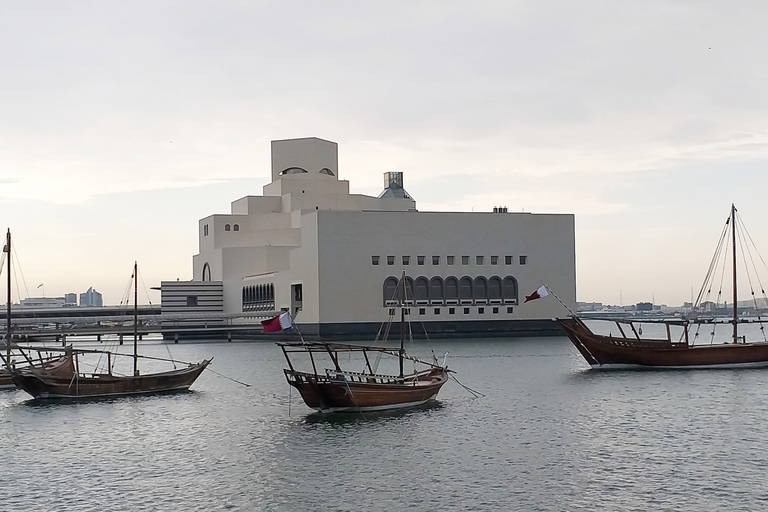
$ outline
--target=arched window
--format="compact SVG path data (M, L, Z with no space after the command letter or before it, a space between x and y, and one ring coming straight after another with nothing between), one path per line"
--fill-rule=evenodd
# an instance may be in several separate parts
M429 281L424 277L419 277L415 280L414 287L414 296L416 304L429 304Z
M383 305L386 307L397 303L398 299L396 293L397 295L397 289L398 279L394 277L390 276L384 281L383 288Z
M444 289L443 280L439 277L433 277L429 283L429 295L431 304L443 304L444 300Z
M451 276L445 279L445 299L447 304L458 304L459 294L459 286L458 281L456 277Z
M233 231L239 231L239 224L234 224L233 229Z
M202 274L202 281L211 281L211 272L209 264L207 262L203 265Z
M507 304L518 304L518 289L517 282L515 278L510 276L504 278L502 285L502 292L503 302Z
M475 303L480 304L488 304L488 285L487 281L485 277L476 277L474 281L474 296Z
M232 229L231 228L230 224L225 224L225 227L224 228L226 232L228 232Z
M333 176L335 176L335 174L330 169L326 168L323 168L319 171L321 175L322 174Z
M472 304L473 294L472 279L466 276L465 276L460 279L459 284L459 297L462 304Z
M289 167L279 173L282 177L282 175L295 174L305 174L309 172L304 169L299 167Z
M502 302L502 283L501 279L497 276L492 276L488 281L488 295L490 303L494 304L498 304Z

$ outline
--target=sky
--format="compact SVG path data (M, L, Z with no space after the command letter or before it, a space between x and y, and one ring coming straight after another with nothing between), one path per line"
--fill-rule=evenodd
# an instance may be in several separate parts
M702 283L731 204L735 203L758 248L768 255L768 129L767 4L755 1L595 0L573 1L418 1L362 2L220 1L0 0L0 227L11 228L18 271L14 297L54 297L95 287L108 305L123 302L137 260L143 291L165 280L192 279L192 256L198 252L197 221L214 213L230 213L230 202L246 195L259 195L270 179L270 140L316 136L339 143L339 174L356 194L379 195L385 170L403 170L406 188L422 211L492 211L494 206L536 213L574 213L578 301L630 304L643 301L674 305L690 300ZM160 303L159 292L149 290L143 302Z

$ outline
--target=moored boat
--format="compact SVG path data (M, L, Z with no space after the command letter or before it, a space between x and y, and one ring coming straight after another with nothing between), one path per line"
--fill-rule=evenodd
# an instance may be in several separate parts
M170 359L152 358L148 359L171 361L175 369L162 372L141 374L138 367L138 359L147 357L138 355L138 314L137 309L138 267L134 264L134 339L132 355L100 350L66 349L73 361L69 367L57 367L32 365L21 369L8 367L15 385L35 398L44 399L88 399L165 393L188 390L212 360L208 358L199 363L186 363L184 368L176 368L177 361ZM96 354L106 357L106 370L88 373L80 369L80 357L88 354ZM133 372L130 376L113 373L113 360L120 356L133 357ZM23 354L25 349L18 348Z
M362 412L395 409L417 406L435 399L442 386L447 382L450 373L444 360L441 365L435 360L431 363L406 354L405 347L406 327L404 306L406 302L406 282L404 273L397 287L395 301L400 312L400 343L398 349L388 348L384 345L392 323L392 314L384 332L384 336L373 345L358 345L322 342L283 342L278 344L282 349L289 367L283 370L289 385L298 390L307 406L322 413L341 412ZM400 371L388 373L378 371L382 357L389 357ZM307 356L305 362L311 365L311 370L299 370L296 365L296 357L300 354ZM342 368L342 364L358 364L361 368L358 372ZM404 371L405 362L413 363L414 369L410 374ZM324 360L331 367L325 368L319 366Z
M737 232L744 230L736 209L733 205L707 276L691 313L683 318L655 322L664 326L666 336L650 338L642 336L642 329L636 326L641 320L629 318L612 319L618 334L599 334L594 332L583 319L574 314L556 320L561 329L592 368L601 369L636 367L645 368L676 369L768 367L768 339L762 326L764 319L759 315L753 319L746 320L739 317L737 269L737 247L750 247L744 242L737 246ZM705 307L712 307L713 303L705 299L712 289L716 268L728 260L721 256L731 246L732 287L731 317L729 321L718 320L710 316L702 317ZM747 341L746 336L739 334L739 325L748 323L758 323L761 339ZM729 324L730 328L727 339L715 339L715 329ZM708 342L699 337L700 326L706 326L712 332ZM760 311L755 298L755 291L751 290L756 310ZM751 237L745 236L745 240L751 241ZM673 337L673 328L678 335Z

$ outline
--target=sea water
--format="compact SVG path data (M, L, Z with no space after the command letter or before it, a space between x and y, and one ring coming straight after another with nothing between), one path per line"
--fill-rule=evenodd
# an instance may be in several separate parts
M768 508L768 451L764 450L768 419L768 370L627 371L593 372L564 337L551 338L419 341L408 350L423 357L449 352L448 363L461 383L481 394L474 395L453 380L446 384L435 404L402 412L321 416L312 413L288 387L283 376L284 358L279 348L270 342L178 344L142 343L142 353L191 361L216 356L189 393L68 403L35 402L21 391L0 392L0 420L4 482L0 489L0 510L60 511L235 511L553 510L762 510Z

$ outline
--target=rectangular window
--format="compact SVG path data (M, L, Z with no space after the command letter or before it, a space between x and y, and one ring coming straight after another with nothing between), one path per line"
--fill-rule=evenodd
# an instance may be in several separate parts
M484 260L484 256L482 256L478 255L477 257L476 255L476 264L479 265L483 265Z
M464 314L466 315L470 313L470 308L464 308Z
M478 308L478 314L484 314L484 309L485 308L482 307Z
M513 314L513 307L507 307L507 313L511 314L512 312Z
M390 265L394 265L395 261L395 256L387 256L387 264Z
M204 236L208 236L209 232L209 229L207 224L205 225L204 226Z
M439 265L440 263L440 256L432 256L432 265Z
M497 265L498 263L498 256L492 256L491 255L490 260L491 265Z
M410 256L402 256L402 264L405 265L409 265L410 261Z
M396 311L395 308L389 308L388 314L391 315L389 316L395 315Z
M527 256L523 255L520 255L519 257L519 261L520 265L526 265L527 263Z
M451 315L455 314L455 308L449 308L449 314Z
M505 257L505 265L512 265L513 263L513 256L509 255L508 255L506 256Z
M425 263L425 256L417 256L417 264L420 265L424 265Z
M403 308L403 311L406 316L410 316L410 308Z
M379 265L379 256L372 256L372 265Z
M469 256L462 256L461 261L462 259L462 265L468 265L469 263Z
M187 296L186 299L186 305L189 306L193 307L198 305L198 297L196 296Z
M425 308L419 308L419 315L425 315Z
M455 256L450 255L448 256L447 257L447 264L450 265L454 265Z
M492 310L493 314L498 314L499 312L499 308L497 307L493 307Z
M439 315L440 313L440 308L434 308L434 313L435 315Z

